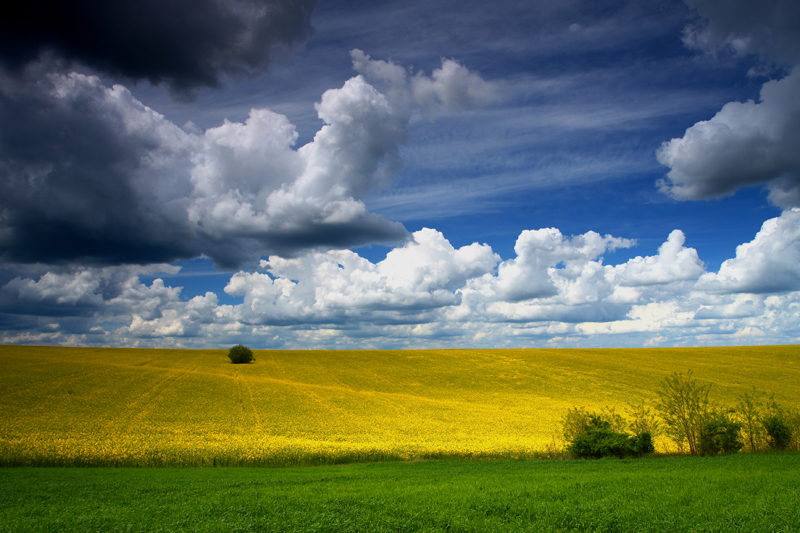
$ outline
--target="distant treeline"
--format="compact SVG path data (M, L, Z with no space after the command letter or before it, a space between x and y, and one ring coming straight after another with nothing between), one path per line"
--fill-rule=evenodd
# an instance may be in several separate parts
M800 449L800 410L786 407L775 401L774 395L754 389L740 395L735 405L721 405L710 398L711 384L699 384L689 371L684 374L676 372L662 381L654 405L649 406L643 401L626 409L627 418L607 406L599 413L576 407L569 409L561 422L562 433L567 444L566 451L572 457L585 458L641 456L656 451L653 442L656 437L664 437L675 445L679 452L695 455L711 455L735 453L744 450L750 452L773 450Z

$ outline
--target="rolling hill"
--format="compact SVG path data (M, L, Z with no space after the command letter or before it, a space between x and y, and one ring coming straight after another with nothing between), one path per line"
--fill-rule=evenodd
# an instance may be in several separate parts
M386 351L255 351L256 362L246 365L231 365L224 350L181 350L5 346L0 346L3 388L0 392L0 463L8 465L290 465L436 457L526 457L560 443L559 421L569 407L580 406L596 410L608 405L623 413L627 404L643 400L652 403L660 381L673 372L691 370L699 381L712 384L711 397L724 405L734 405L737 395L754 388L775 394L775 400L791 407L800 407L800 346L693 348Z

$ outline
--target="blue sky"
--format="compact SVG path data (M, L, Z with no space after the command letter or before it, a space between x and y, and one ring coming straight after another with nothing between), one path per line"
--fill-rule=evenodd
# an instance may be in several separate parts
M78 28L29 14L2 29L0 261L0 341L5 343L217 347L243 342L255 348L353 348L651 346L796 343L800 334L800 69L800 7L792 1L558 2L241 2L226 5L209 0L194 4L195 19L173 28L170 15L182 1L143 3L138 18L80 1L60 15Z

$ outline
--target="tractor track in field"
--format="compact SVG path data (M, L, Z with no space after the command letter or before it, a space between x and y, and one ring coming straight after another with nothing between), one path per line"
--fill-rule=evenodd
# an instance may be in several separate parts
M247 393L247 400L252 410L258 429L263 430L262 421L255 403L251 386L241 374L237 372L234 377L241 398L242 394L242 388L246 389Z
M184 377L195 373L197 365L172 370L162 379L149 388L150 389L139 395L131 402L126 405L125 411L129 412L141 406L143 407L128 419L126 425L130 425L143 419L156 408L158 399L162 397L172 386Z

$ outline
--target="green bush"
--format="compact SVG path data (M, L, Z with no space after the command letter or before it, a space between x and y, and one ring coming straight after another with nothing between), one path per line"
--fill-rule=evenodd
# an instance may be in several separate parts
M740 436L743 424L733 421L726 413L719 413L709 417L703 424L701 429L699 443L699 451L701 455L717 455L723 453L736 453L742 449L743 443Z
M577 435L568 448L570 455L577 458L599 458L607 456L625 457L629 455L628 436L608 429L593 429L586 433Z
M237 364L248 363L255 360L252 351L246 346L239 344L232 347L229 351L228 356L233 364Z
M775 450L783 450L790 446L792 438L792 429L782 416L774 414L763 419L762 423L767 434L769 448Z
M640 456L654 451L652 438L649 432L643 432L634 436L612 429L612 423L595 414L588 414L587 422L583 429L575 435L567 447L568 454L576 458L597 458L612 456L620 458L634 456Z
M635 456L639 456L655 452L655 449L651 433L647 431L642 432L637 434L630 438L632 444L633 454Z

